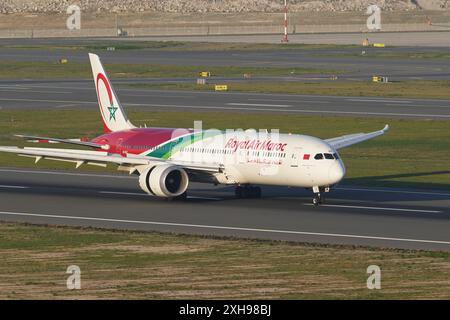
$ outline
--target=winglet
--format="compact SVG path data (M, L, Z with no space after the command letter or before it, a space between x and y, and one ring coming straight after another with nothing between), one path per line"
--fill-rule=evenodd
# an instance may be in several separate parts
M383 132L387 132L390 128L390 127L387 123L384 128L382 130Z

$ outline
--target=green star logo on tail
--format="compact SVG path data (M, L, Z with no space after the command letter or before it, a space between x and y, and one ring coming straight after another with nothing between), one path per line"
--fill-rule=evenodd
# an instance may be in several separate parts
M112 107L108 107L109 113L109 120L110 122L113 118L115 122L116 120L116 111L119 109L113 105L110 106Z

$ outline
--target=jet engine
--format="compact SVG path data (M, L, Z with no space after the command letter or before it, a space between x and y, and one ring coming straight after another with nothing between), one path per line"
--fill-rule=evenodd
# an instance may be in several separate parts
M176 197L182 195L187 190L189 179L185 170L177 166L168 164L163 164L149 167L140 174L139 180L139 184L142 190L149 194L154 195L159 197L170 198Z

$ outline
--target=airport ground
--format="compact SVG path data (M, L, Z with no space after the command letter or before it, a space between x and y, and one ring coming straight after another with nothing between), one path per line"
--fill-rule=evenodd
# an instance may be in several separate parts
M348 169L347 180L329 195L325 207L312 208L309 191L280 188L265 188L263 200L234 200L232 188L193 185L190 199L185 203L169 203L147 197L138 189L135 178L111 173L59 171L66 167L43 161L35 171L33 160L2 155L0 180L1 218L5 242L2 251L17 265L3 265L1 274L9 274L0 293L3 297L30 297L27 292L44 297L76 297L65 290L65 268L76 260L86 267L86 289L78 297L153 297L157 298L204 297L230 298L238 291L237 297L298 298L448 298L449 238L449 174L448 165L450 104L443 85L441 99L420 99L406 94L400 98L326 95L324 90L314 95L234 92L218 93L209 91L149 90L152 85L188 84L196 79L187 75L170 79L164 77L117 79L119 98L129 108L132 121L139 125L191 127L193 120L204 120L206 127L224 128L231 127L279 128L286 132L301 132L326 138L354 132L375 130L389 123L392 130L385 136L341 152ZM362 49L351 47L325 48L281 50L193 51L135 49L98 52L105 55L105 64L129 63L201 66L272 67L280 74L289 68L320 69L325 72L298 74L313 82L329 84L328 71L337 68L348 81L363 82L375 70L399 80L446 81L449 76L447 50L440 48L418 48L414 54L408 48L392 48L393 57L353 57ZM23 145L21 141L11 138L11 133L31 133L68 137L93 136L101 132L92 80L84 80L84 75L69 79L3 79L0 85L1 96L0 145ZM70 51L65 48L10 48L0 48L0 54L18 63L31 62L54 62L65 54L70 62L87 63L87 48ZM386 288L375 292L365 289L366 267L378 262L386 272ZM260 75L263 84L276 80L291 81L282 74ZM16 222L42 225L103 228L107 230L28 226ZM177 275L177 283L168 281L168 269ZM223 81L239 82L235 73ZM144 234L110 230L148 231ZM112 272L116 265L121 265L118 276ZM93 251L79 251L83 243ZM185 286L180 284L187 276L191 282ZM35 258L36 264L23 264ZM55 257L49 266L48 256ZM62 254L63 247L71 249Z
M2 223L0 227L1 240L0 245L0 298L5 299L331 299L448 299L450 270L448 253L371 249L367 248L323 245L308 245L296 243L190 236L176 234L121 231L87 228L74 228ZM81 290L66 290L66 280L69 275L65 273L68 266L75 263L81 268ZM366 271L369 265L380 265L382 272L381 290L368 290L366 284L368 275Z

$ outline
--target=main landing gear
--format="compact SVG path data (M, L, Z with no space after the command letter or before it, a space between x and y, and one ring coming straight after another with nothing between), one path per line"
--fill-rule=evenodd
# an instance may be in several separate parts
M261 198L262 192L260 187L246 186L248 185L244 186L237 186L235 189L235 194L236 198L240 199L245 198Z
M330 191L330 187L313 187L314 196L312 200L313 205L316 206L317 206L323 203L324 202L324 198L323 193L327 193Z

